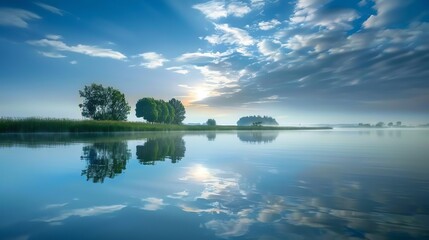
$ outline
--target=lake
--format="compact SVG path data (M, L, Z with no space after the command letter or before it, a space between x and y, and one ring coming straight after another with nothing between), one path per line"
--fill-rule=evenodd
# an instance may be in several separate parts
M260 239L429 239L429 129L336 129L315 131L263 131L146 133L88 134L44 134L0 135L0 239Z

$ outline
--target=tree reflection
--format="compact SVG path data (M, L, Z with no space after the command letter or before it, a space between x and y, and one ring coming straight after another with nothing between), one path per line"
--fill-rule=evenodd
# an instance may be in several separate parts
M274 141L278 136L279 132L277 131L239 131L238 133L237 131L237 136L241 141L251 143L269 143Z
M171 159L171 163L175 163L182 159L185 155L186 148L185 143L181 136L173 136L171 137L149 138L144 145L140 145L136 146L136 154L141 164L148 165L154 165L156 161L163 161L166 159Z
M106 177L113 178L117 175L121 174L124 169L125 171L127 160L131 157L131 153L128 147L127 142L100 142L96 143L91 144L93 145L84 146L82 150L84 152L80 159L86 160L87 164L86 169L82 171L82 176L86 174L87 180L93 179L91 180L95 183L100 182L102 183Z
M206 136L209 142L210 141L214 141L216 138L216 132L208 132L206 135Z

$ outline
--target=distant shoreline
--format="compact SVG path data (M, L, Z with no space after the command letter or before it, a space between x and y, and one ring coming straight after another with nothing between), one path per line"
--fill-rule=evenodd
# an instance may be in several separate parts
M163 124L155 124L139 122L106 121L84 120L55 119L25 118L27 119L0 119L0 133L68 133L83 133L106 132L136 132L159 131L205 131L216 130L220 131L235 130L328 130L333 128L331 127L295 127L259 126L243 126L221 125L214 126L198 125L185 125Z

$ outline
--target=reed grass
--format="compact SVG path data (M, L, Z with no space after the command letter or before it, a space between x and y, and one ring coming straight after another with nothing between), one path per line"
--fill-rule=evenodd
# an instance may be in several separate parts
M296 130L319 129L329 129L331 128L308 127L292 127L258 126L226 126L222 125L214 126L196 125L198 126L185 125L163 124L155 124L139 122L115 121L76 120L66 119L36 118L0 118L0 133L22 133L51 132L68 132L73 133L96 132L129 132L152 131L190 131L225 130Z

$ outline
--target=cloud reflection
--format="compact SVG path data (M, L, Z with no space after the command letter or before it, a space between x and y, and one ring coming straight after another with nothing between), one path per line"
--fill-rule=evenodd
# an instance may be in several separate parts
M126 207L126 205L120 204L116 205L96 206L93 207L77 209L73 209L65 211L58 215L50 218L39 219L36 221L40 221L50 223L58 223L63 221L73 216L82 217L89 217L94 216L111 213L118 211Z

